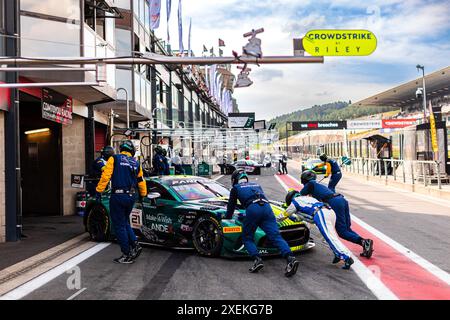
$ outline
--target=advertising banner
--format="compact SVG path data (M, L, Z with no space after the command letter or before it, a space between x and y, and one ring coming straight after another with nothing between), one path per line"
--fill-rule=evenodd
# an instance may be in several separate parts
M417 119L383 119L382 122L382 128L402 128L417 124Z
M382 128L382 120L348 120L347 123L347 129L377 129Z
M346 121L300 121L298 122L292 122L292 131L299 131L320 130L326 130L345 129L346 127Z
M253 129L254 124L255 120L255 113L229 113L228 118L229 129L230 128L244 128Z
M46 88L42 88L42 118L59 123L64 124L72 124L72 118L73 102L71 97L68 97L53 90Z
M265 130L266 128L266 121L264 120L259 120L254 122L254 129L257 130Z

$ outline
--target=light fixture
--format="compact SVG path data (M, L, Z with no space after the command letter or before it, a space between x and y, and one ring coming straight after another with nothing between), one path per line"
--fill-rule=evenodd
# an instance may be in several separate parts
M51 130L48 128L40 128L42 129L38 129L26 131L23 133L26 135L41 133L45 132L49 132Z

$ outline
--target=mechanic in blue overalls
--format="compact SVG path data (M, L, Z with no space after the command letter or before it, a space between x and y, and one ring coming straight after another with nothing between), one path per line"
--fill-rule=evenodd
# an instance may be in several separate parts
M301 174L301 182L303 185L303 189L299 192L303 197L308 195L313 197L319 201L329 204L336 214L336 221L335 228L339 237L351 242L363 246L363 251L360 255L367 258L371 258L373 251L373 240L369 239L364 239L351 229L351 219L349 209L349 205L346 199L340 194L335 193L330 189L316 181L317 175L308 169Z
M120 146L120 153L113 156L108 160L96 189L97 193L97 200L101 202L101 194L111 180L112 187L110 201L110 214L115 233L122 252L122 256L113 260L114 262L124 264L131 264L138 257L142 250L130 225L129 217L134 206L138 193L141 199L147 194L146 182L143 178L143 171L139 162L134 158L135 148L133 144L130 140L126 140Z
M94 196L96 192L96 186L102 174L104 168L109 158L114 155L115 152L112 146L104 146L106 147L102 148L100 156L93 161L92 166L92 174L91 179L87 180L86 187L87 185L87 190L90 195Z
M289 277L295 274L299 264L289 247L287 243L282 237L272 209L261 187L257 184L249 181L248 177L244 170L238 169L232 174L231 179L233 185L228 203L226 219L232 219L238 200L246 212L243 222L243 228L242 237L243 243L248 253L254 260L254 265L248 270L253 273L257 272L264 267L260 254L254 241L254 236L257 228L260 227L265 233L270 242L279 248L282 256L287 259L287 265L285 269L285 276Z
M157 146L155 149L155 154L153 158L153 166L156 173L156 175L161 176L159 175L164 175L165 169L163 153L163 150L161 146Z
M336 216L334 212L327 207L324 203L319 201L312 197L301 196L299 192L295 190L290 190L286 196L285 202L288 207L287 208L283 219L288 218L294 221L304 221L316 225L323 237L334 254L333 265L343 260L345 265L341 268L348 270L354 262L350 255L350 252L338 241L335 228Z
M328 187L330 189L334 192L336 192L336 186L342 177L342 174L341 169L338 163L333 159L329 159L325 153L322 153L319 158L322 162L323 160L323 163L316 166L316 168L320 168L324 166L326 166L326 170L325 177L326 178L331 175Z

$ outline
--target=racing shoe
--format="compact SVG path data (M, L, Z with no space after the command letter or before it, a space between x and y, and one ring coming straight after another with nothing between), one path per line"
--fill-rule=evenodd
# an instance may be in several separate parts
M285 275L286 277L290 277L296 274L298 268L299 262L294 256L288 256L287 261L287 265L285 269Z
M256 273L257 272L264 267L264 265L262 259L259 257L255 257L254 263L252 267L248 270L252 273Z
M136 260L138 258L142 251L142 248L136 240L135 246L131 249L130 254L132 260Z
M342 269L347 270L349 270L351 266L354 262L354 260L350 257L348 257L345 261L345 263L343 267L342 268Z
M335 256L332 262L332 264L336 264L340 262L341 260L341 258L337 256Z
M124 264L132 264L134 261L131 256L131 254L125 255L124 253L122 256L113 260L115 263Z
M363 239L362 242L363 252L359 255L368 258L370 258L371 257L374 250L373 249L373 240L369 239Z

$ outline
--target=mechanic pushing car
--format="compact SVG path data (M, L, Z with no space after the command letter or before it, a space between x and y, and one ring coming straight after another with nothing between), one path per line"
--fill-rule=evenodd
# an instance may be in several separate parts
M363 251L360 255L367 258L371 258L373 251L373 240L369 239L364 239L351 229L351 219L349 209L349 205L346 199L340 194L335 193L330 189L316 181L317 175L308 169L301 174L301 183L303 184L303 188L299 193L300 195L305 196L309 195L322 202L328 203L335 213L336 215L336 221L335 228L339 237L351 242L363 246Z
M338 163L333 159L329 159L325 153L324 153L319 156L319 159L324 162L322 164L318 164L313 170L316 168L320 168L324 166L326 166L326 170L325 177L326 178L331 175L328 187L330 189L334 192L336 192L335 188L342 177L342 174L341 169Z
M226 219L231 219L235 210L238 199L246 211L243 223L242 239L245 247L250 256L254 259L254 265L248 270L253 273L259 271L264 265L254 240L254 236L257 228L260 227L266 234L269 240L278 247L283 257L287 259L287 265L285 269L285 276L289 277L295 274L299 264L288 245L281 235L272 209L260 185L249 181L248 177L244 170L238 169L232 174L231 179L233 185L228 202Z
M120 144L120 153L109 158L96 189L97 193L97 200L101 202L101 194L105 189L110 180L112 187L110 201L110 213L115 233L122 251L122 256L113 260L114 262L124 264L131 264L138 257L142 250L130 225L129 218L136 200L137 191L142 199L147 193L146 183L143 178L143 171L139 162L134 158L135 152L135 148L133 144L129 139Z
M336 232L334 227L336 220L335 214L322 202L318 201L312 197L301 196L299 192L295 190L290 190L286 196L285 202L287 206L286 214L281 220L288 218L294 221L302 220L316 225L325 240L334 254L333 264L344 261L343 269L349 269L354 262L349 253L340 243L337 239Z

